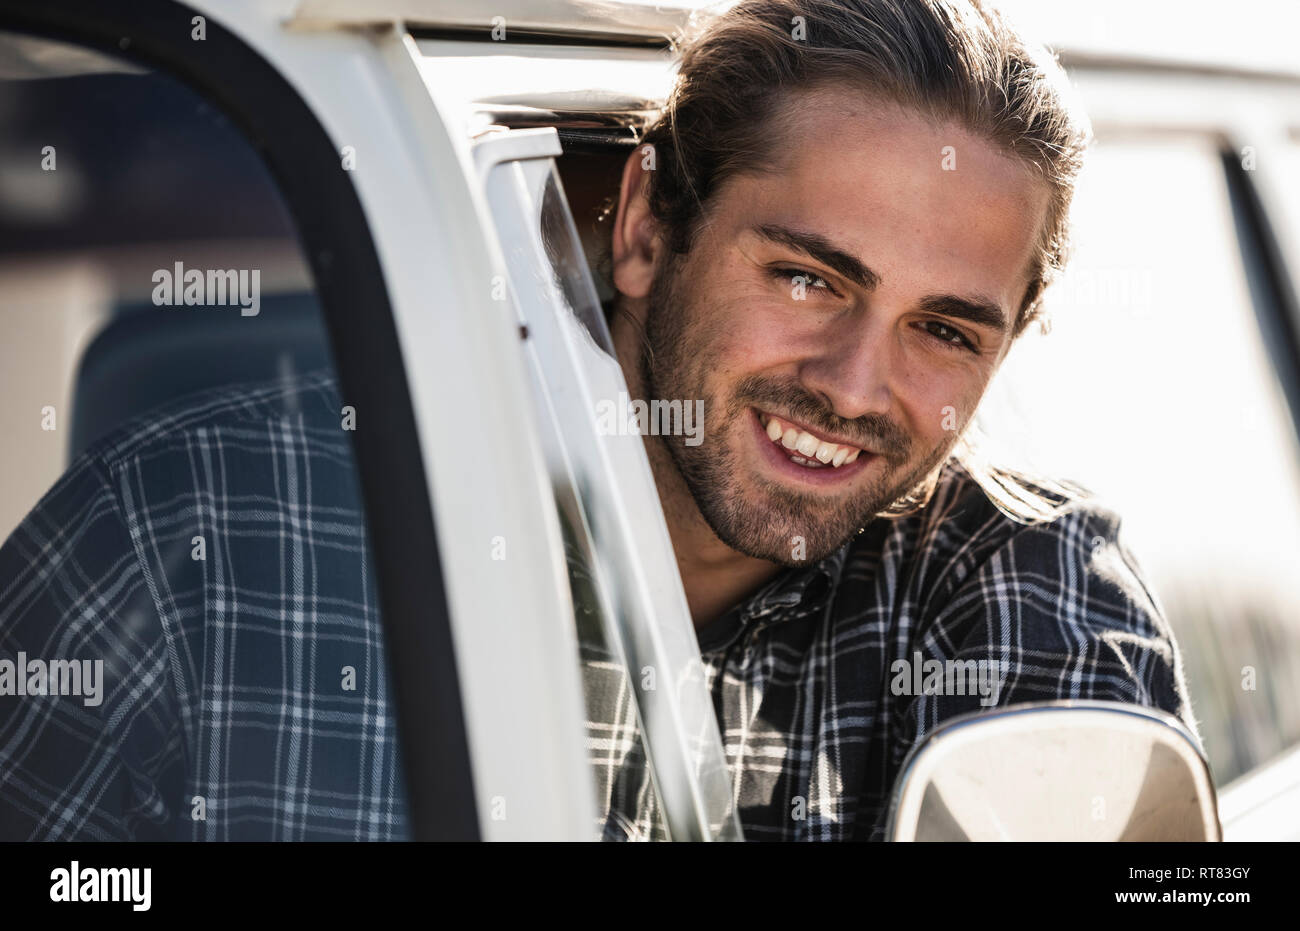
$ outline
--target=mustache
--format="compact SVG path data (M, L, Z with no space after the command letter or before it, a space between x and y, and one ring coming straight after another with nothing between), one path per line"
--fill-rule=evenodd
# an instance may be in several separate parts
M734 396L736 406L752 406L761 407L779 416L783 413L820 431L851 438L854 444L876 452L890 459L906 459L911 448L908 434L884 415L870 414L851 420L844 419L830 411L822 401L794 381L774 380L759 376L748 376L737 385Z

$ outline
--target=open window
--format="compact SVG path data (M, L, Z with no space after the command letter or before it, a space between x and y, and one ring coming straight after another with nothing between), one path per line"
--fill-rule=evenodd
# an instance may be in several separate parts
M538 421L569 551L569 566L584 667L590 748L596 775L599 810L610 810L612 819L635 826L636 835L680 839L736 839L740 837L723 750L668 532L639 433L604 429L611 411L619 424L628 419L627 389L553 159L562 151L554 129L492 131L479 137L474 152L507 265L508 286L525 332ZM639 824L637 812L654 811Z
M256 837L289 839L476 838L479 830L456 670L429 502L384 281L357 195L320 123L280 74L229 31L209 21L205 42L192 42L189 8L145 0L125 12L82 3L0 4L0 279L0 364L11 443L3 450L2 540L69 466L183 405L255 390L267 404L244 409L251 419L282 428L271 456L245 455L252 436L233 426L166 436L196 453L198 480L161 468L140 486L130 482L163 458L138 457L108 479L166 511L113 566L156 557L160 571L132 602L99 597L120 573L70 578L64 588L96 605L81 618L99 634L67 641L55 657L12 622L18 600L5 599L0 651L51 660L111 659L110 674L132 673L125 659L144 639L132 622L156 611L178 628L209 611L221 615L206 633L240 631L220 651L227 679L211 680L212 642L172 663L182 704L230 684L289 696L259 716L244 704L217 702L222 716L197 736L187 729L187 783L167 785L149 805L171 813L159 839ZM158 584L163 575L224 572L230 597L202 603L168 603ZM12 738L38 710L30 699L0 713L9 755L0 770L7 781L47 750ZM59 570L31 540L74 535L77 526L48 527L37 521L9 552L48 580ZM288 747L299 764L310 753L317 766L297 781L268 761ZM307 458L301 440L314 449L313 499L294 495ZM258 469L269 470L263 492L220 497ZM398 805L402 765L429 804ZM345 407L370 413L368 442L354 442ZM417 709L418 718L396 711L404 735L419 734L399 755L390 703ZM315 582L327 576L352 587L345 599L319 597ZM388 678L390 656L406 669L399 688ZM115 837L99 823L68 836ZM324 431L309 424L307 405L318 402ZM70 825L59 803L50 803L53 824ZM51 790L73 798L77 787L50 780ZM280 564L295 566L286 583L273 578ZM93 717L108 701L71 712ZM337 388L342 406L321 400ZM402 535L373 533L401 523ZM118 681L118 693L144 688Z

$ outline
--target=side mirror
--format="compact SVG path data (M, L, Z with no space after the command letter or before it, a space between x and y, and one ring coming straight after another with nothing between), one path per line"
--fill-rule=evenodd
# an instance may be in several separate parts
M913 749L904 763L893 792L887 837L895 841L1221 841L1215 793L1206 761L1187 729L1174 716L1141 706L1099 701L1059 701L1015 705L989 712L978 712L946 721Z

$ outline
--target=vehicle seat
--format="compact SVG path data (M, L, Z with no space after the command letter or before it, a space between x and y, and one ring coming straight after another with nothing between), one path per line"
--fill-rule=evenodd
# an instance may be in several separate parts
M238 307L158 307L149 302L120 305L83 354L73 386L69 459L124 422L183 395L247 381L264 381L333 364L316 297L308 292L263 296L257 317L241 317Z

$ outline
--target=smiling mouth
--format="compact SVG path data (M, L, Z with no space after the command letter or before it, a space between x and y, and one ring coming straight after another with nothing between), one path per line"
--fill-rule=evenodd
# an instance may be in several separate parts
M772 415L759 411L760 420L770 440L782 449L791 462L809 469L840 468L854 462L866 451L859 447L834 442Z

